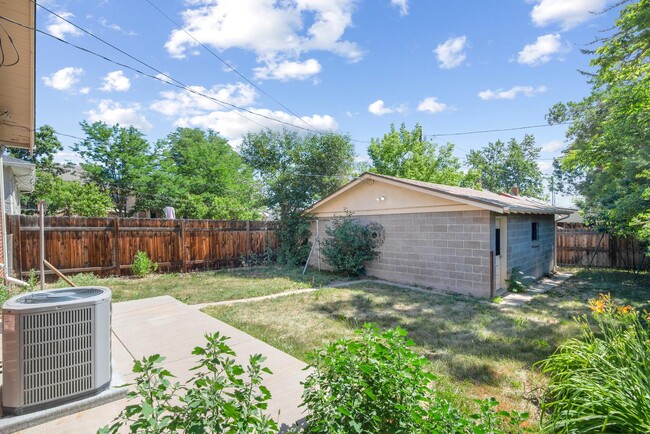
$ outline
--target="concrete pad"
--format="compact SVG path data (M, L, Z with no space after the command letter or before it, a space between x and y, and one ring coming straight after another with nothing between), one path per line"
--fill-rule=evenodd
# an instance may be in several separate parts
M529 302L537 295L542 294L561 285L567 280L573 276L573 273L557 273L550 277L542 279L534 283L534 284L527 288L526 292L522 293L507 293L497 306L506 308L520 306Z
M96 395L49 408L18 416L5 416L0 419L0 433L35 433L40 432L51 434L55 426L60 426L61 419L66 419L75 425L64 424L64 430L55 432L96 432L101 425L97 425L87 414L104 414L106 408L112 408L117 406L116 402L121 402L123 407L127 390L123 386L125 381L114 369L110 387ZM78 421L79 426L86 426L88 431L79 430L78 426L74 421ZM113 416L117 415L120 409Z
M194 373L188 370L196 364L196 358L191 353L194 347L205 344L204 334L217 332L230 337L228 344L237 353L236 362L245 366L252 354L263 354L267 359L264 365L274 373L265 377L264 384L271 392L272 396L267 413L282 427L287 428L293 425L303 417L302 410L298 408L302 400L302 382L306 378L305 364L291 356L196 309L168 296L157 297L113 304L112 326L114 335L112 341L113 368L121 373L127 384L136 377L132 372L133 357L138 358L159 353L167 358L162 364L175 375L180 383L189 380ZM126 399L115 402L62 417L20 432L26 434L95 433L97 429L110 423L126 405ZM0 428L1 433L7 432Z

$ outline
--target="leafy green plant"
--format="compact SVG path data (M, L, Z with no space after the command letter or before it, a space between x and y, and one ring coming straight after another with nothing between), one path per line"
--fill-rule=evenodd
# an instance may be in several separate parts
M29 276L27 280L27 286L25 287L26 291L32 291L36 290L39 286L40 281L39 276L34 268L31 268L29 272Z
M501 433L505 430L516 431L528 415L515 412L496 411L498 403L495 399L477 400L479 410L474 414L466 415L446 400L436 396L432 386L436 377L428 371L429 362L412 350L413 341L407 339L407 332L400 328L382 332L374 325L366 324L362 330L357 330L358 339L343 339L312 355L313 361L308 368L314 371L306 378L302 404L306 409L305 425L301 431L305 433L409 433Z
M236 364L233 358L236 354L226 343L228 338L216 333L212 335L206 335L207 343L205 347L196 347L192 353L200 358L197 364L191 369L197 373L186 384L172 383L173 374L159 365L165 357L155 355L135 361L133 371L138 375L127 397L136 403L127 405L111 425L99 429L100 434L113 434L124 432L125 428L132 433L217 433L240 434L256 433L263 434L278 432L277 424L264 413L271 395L267 388L262 385L263 373L271 374L270 370L262 365L265 359L262 355L252 355L246 367Z
M509 278L505 279L508 291L514 293L521 293L525 292L527 284L526 283L526 277L524 273L517 267L513 267Z
M135 256L131 269L134 275L138 277L143 277L153 272L157 271L158 267L158 263L151 260L145 252L138 250Z
M352 275L360 275L365 274L364 263L378 258L381 254L375 249L383 243L383 227L378 223L363 224L359 220L352 218L352 212L346 212L345 216L335 216L326 230L327 237L321 243L321 251L329 264L333 267L335 271Z
M542 372L550 378L543 407L542 424L544 433L566 432L595 433L607 432L614 433L650 433L650 363L650 333L647 327L647 311L645 322L641 319L639 313L629 306L616 306L609 295L601 294L599 298L591 301L592 319L585 316L578 319L582 327L582 337L565 341L552 356L538 364Z

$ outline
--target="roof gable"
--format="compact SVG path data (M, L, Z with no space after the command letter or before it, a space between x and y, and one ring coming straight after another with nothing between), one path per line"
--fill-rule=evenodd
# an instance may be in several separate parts
M534 199L523 197L497 194L486 190L481 191L468 188L436 184L371 173L365 173L329 196L313 205L307 212L318 214L332 214L335 210L342 211L343 204L350 204L346 208L356 212L365 208L372 213L389 213L397 209L408 209L412 212L428 212L432 206L441 211L452 210L443 208L448 207L459 209L463 206L473 209L483 209L501 213L540 213L544 214L571 213L575 211L571 209L555 207ZM386 196L381 200L382 192L366 189L365 196L353 191L361 188L362 183L368 184L372 182L377 182L381 185L388 185L403 191L406 198L399 198L399 194L393 190L391 194L395 199L389 204ZM374 199L387 204L378 204L374 207L368 205ZM410 203L405 199L422 201L415 203ZM406 191L420 193L415 195Z

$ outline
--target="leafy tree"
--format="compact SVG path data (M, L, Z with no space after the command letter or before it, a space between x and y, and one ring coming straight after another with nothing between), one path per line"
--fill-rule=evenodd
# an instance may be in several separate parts
M144 187L138 192L137 209L161 210L166 206L175 206L178 217L205 219L255 219L261 216L261 200L260 187L254 179L252 170L232 148L226 140L213 131L204 131L200 129L179 128L157 143L155 159L156 165Z
M544 198L543 176L536 162L541 148L536 146L534 137L530 135L525 135L524 139L520 142L513 138L507 143L498 140L479 150L471 150L467 158L467 163L471 170L478 174L482 188L496 192L509 192L517 184L522 195L539 198Z
M28 149L10 148L9 152L11 156L35 164L37 171L46 172L55 175L60 175L64 170L62 166L54 161L54 156L59 152L63 150L63 146L58 139L52 126L46 124L39 127L35 133L35 144L32 154Z
M566 135L569 144L557 166L558 173L562 178L561 188L576 192L584 198L580 205L597 223L614 233L636 236L650 242L650 43L650 0L641 0L636 2L623 2L616 5L622 5L617 21L609 35L596 41L600 44L595 50L582 50L592 56L591 65L594 69L593 73L587 73L592 89L591 94L581 101L556 104L549 112L546 119L552 124L570 122Z
M316 201L332 193L350 179L354 166L354 149L349 137L331 132L320 134L301 134L293 130L285 129L281 131L269 130L247 134L242 143L240 152L245 162L252 167L265 184L267 204L279 217L280 226L276 234L279 244L278 260L282 263L297 264L305 261L309 250L307 242L309 236L308 217L302 213Z
M372 163L369 170L376 173L421 181L452 185L464 185L471 182L461 170L461 163L453 154L454 144L439 146L423 137L421 125L417 124L413 130L409 131L403 123L398 131L392 123L390 131L380 139L372 139L368 151Z
M128 197L135 195L147 181L152 165L152 159L149 148L149 144L140 131L133 127L110 126L103 122L98 121L91 124L83 120L80 125L86 136L83 141L75 144L72 148L85 160L81 165L85 172L87 179L99 186L101 190L109 193L120 216L125 216L127 212L126 205Z
M93 183L83 183L76 181L65 181L58 177L48 172L39 172L34 192L30 196L36 200L44 200L47 206L46 210L47 214L52 215L62 214L66 216L105 217L109 211L114 207L110 196Z

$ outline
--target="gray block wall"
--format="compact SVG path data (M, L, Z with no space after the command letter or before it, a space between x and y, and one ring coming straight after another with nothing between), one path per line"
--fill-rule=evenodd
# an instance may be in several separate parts
M364 222L377 222L383 225L386 236L384 244L380 247L381 257L366 266L367 274L374 277L400 283L430 287L440 290L468 294L483 297L490 297L490 211L460 211L454 212L380 215L376 216L354 216ZM325 236L325 227L329 220L321 219L318 224L322 240ZM311 266L317 266L319 253L317 248L310 262ZM328 268L325 260L321 256L321 267ZM316 233L316 224L312 223L312 234Z
M514 266L518 268L526 275L538 278L553 272L555 267L555 215L507 215L508 232L507 236L508 246L508 275ZM532 222L538 222L539 238L537 242L531 241L532 231Z

